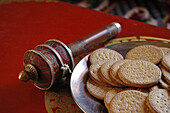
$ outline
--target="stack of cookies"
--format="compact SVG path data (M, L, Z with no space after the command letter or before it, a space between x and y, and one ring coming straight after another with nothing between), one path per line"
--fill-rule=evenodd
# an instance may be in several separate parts
M110 113L124 113L129 112L139 113L137 112L144 113L170 113L170 109L169 105L170 101L169 96L170 74L170 49L168 48L159 47L151 45L145 45L139 46L134 48L127 53L124 59L121 54L111 49L103 48L95 50L90 56L90 61L89 74L90 78L87 80L86 85L88 92L97 99L104 100L104 103L109 112Z

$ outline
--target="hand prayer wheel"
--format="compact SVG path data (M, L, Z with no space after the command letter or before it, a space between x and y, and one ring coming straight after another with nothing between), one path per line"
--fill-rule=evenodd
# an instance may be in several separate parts
M23 61L24 70L19 73L19 79L22 81L26 82L30 80L31 80L36 87L42 90L47 90L52 87L52 85L59 81L63 78L68 77L70 76L73 70L74 66L74 60L73 58L85 52L96 45L98 45L107 41L116 36L121 31L121 27L119 23L114 22L102 28L95 31L80 39L79 39L72 43L67 46L63 42L53 39L46 41L44 44L36 46L33 50L29 50L25 52L24 56Z

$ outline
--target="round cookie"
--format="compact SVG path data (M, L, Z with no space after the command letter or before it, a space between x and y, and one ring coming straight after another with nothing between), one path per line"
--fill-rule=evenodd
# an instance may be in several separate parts
M159 82L161 86L165 89L170 90L170 86L165 80L161 79Z
M103 100L104 100L104 97L107 92L113 88L109 87L108 87L100 85L94 82L93 80L89 79L88 79L86 83L86 85L87 89L90 94L98 99Z
M164 55L170 54L170 49L165 47L161 47L159 48L163 51Z
M162 59L162 64L166 69L170 70L170 54L165 55Z
M113 98L110 103L109 109L110 113L145 113L146 109L145 101L147 96L147 94L141 92L136 90L124 90L126 91L122 91L116 94Z
M110 102L115 95L119 92L123 90L124 89L113 88L113 89L107 92L104 98L104 103L107 109L109 110L109 106Z
M113 63L114 65L114 62L110 61L108 61L103 64L102 65L100 68L100 71L99 71L102 79L108 83L113 86L122 87L124 86L120 84L115 81L112 81L109 74L110 74L109 71L110 68Z
M158 89L161 87L157 85L156 85L154 86L150 88L149 87L149 91L154 91L152 90Z
M126 54L125 59L138 60L143 60L151 62L155 64L158 64L161 60L163 56L163 52L159 47L151 45L141 45L143 46L139 46L132 49Z
M167 90L163 89L156 89L152 91L151 91L148 96L147 99L147 105L152 112L161 113L170 113L170 105L169 107L170 101L169 94Z
M166 82L170 84L170 71L169 71L162 66L161 69L163 76L163 77L166 81Z
M161 78L161 71L158 66L157 66L154 64L150 62L139 60L133 60L133 61L126 63L119 68L118 73L119 78L125 83L129 85L129 86L138 87L148 87L153 85L157 83L158 83L158 82Z
M109 84L102 80L99 73L100 65L98 64L92 64L89 68L89 74L90 78L96 82L97 83L104 86L111 86Z
M119 67L123 65L123 64L128 62L132 60L121 60L116 62L111 66L109 72L110 70L110 74L109 74L111 79L113 80L111 81L115 81L121 84L126 86L128 84L126 84L121 80L120 79L117 73L119 68L121 68Z
M112 60L112 62L116 62L116 61L124 59L123 58L123 56L119 53L111 49L103 48L99 49L98 49L93 52L92 53L90 56L90 63L92 64L96 63L100 65L109 60Z

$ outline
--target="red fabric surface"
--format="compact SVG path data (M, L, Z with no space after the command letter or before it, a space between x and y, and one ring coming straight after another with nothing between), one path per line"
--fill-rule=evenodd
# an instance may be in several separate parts
M119 22L122 26L122 32L116 38L127 36L149 36L160 37L168 39L170 35L170 31L166 29L153 26L131 20L129 20L115 16L100 12L94 11L89 9L83 8L62 2L55 3L35 2L27 2L19 3L15 2L15 3L6 4L0 6L0 50L1 48L0 57L0 70L1 74L0 85L0 99L1 103L0 110L1 113L15 113L13 112L22 113L42 113L46 112L44 101L44 91L39 90L30 83L24 83L18 80L18 76L19 72L23 69L22 61L25 51L32 49L37 45L43 43L47 40L52 38L57 39L67 44L68 44L86 35L91 32L108 24L112 22Z

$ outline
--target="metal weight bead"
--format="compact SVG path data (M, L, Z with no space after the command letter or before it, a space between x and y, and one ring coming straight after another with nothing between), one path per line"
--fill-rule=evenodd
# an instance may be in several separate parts
M30 81L28 80L37 81L38 79L38 73L36 69L33 65L29 64L27 66L26 64L24 71L21 71L19 75L19 79L25 82Z
M114 22L102 28L97 30L82 38L72 43L67 46L63 43L60 41L53 39L46 41L44 44L36 46L33 50L28 50L24 55L23 62L24 68L25 66L24 70L19 73L19 79L24 82L31 80L36 87L42 90L47 90L51 88L53 84L57 83L59 81L64 78L70 77L74 67L74 61L73 57L75 57L85 52L96 45L96 46L105 42L116 36L121 31L121 27L119 23Z

